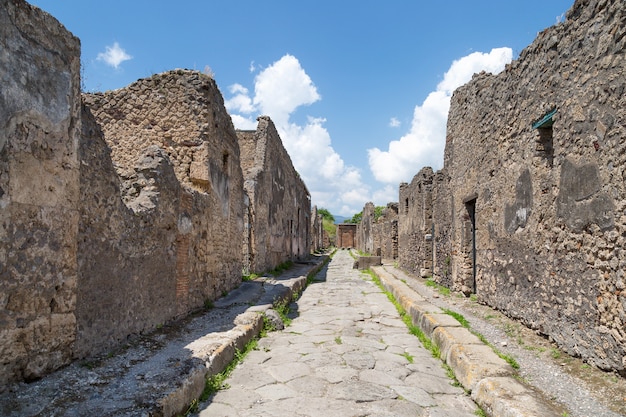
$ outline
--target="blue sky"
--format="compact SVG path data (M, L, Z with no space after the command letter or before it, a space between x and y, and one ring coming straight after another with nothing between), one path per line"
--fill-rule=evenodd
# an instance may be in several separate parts
M254 129L256 116L266 113L273 119L298 172L306 182L315 205L329 209L333 214L350 216L360 211L368 200L379 206L398 199L398 183L407 182L425 165L441 168L447 111L451 92L478 71L498 72L534 40L538 32L563 20L574 0L453 0L436 2L417 0L351 0L285 1L189 0L178 3L159 0L110 0L102 2L79 0L34 0L29 2L50 13L81 39L84 90L101 91L123 87L139 79L179 67L213 72L237 128Z

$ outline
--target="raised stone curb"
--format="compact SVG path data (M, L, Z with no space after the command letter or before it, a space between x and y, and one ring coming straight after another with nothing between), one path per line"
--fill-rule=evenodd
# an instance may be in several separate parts
M511 366L494 352L492 348L486 345L476 336L462 326L455 318L445 313L380 265L371 268L379 278L384 288L393 295L398 302L412 318L412 322L424 332L440 350L442 359L450 366L460 384L471 393L472 398L490 417L544 417L560 415L555 406L526 385L514 379L515 372Z
M158 404L159 409L155 415L168 417L180 414L195 400L199 398L204 390L206 379L223 371L235 358L236 352L241 350L253 339L259 335L263 328L263 313L278 304L292 299L294 295L300 292L306 287L308 276L317 273L330 258L323 256L304 271L301 275L291 278L266 279L262 277L256 280L262 281L264 290L259 299L243 313L238 315L234 321L235 327L225 332L210 334L196 340L187 346L193 352L192 356L204 363L195 366L175 389L167 394ZM241 303L243 294L239 293L234 293L232 298L234 303ZM218 301L221 307L228 307L228 298Z
M489 377L514 376L514 371L512 367L495 353L492 348L486 345L481 345L457 343L451 346L447 356L445 358L446 363L453 369L457 379L465 389L471 392L482 379Z
M448 355L452 347L457 344L468 345L484 345L484 343L475 335L465 328L461 327L439 327L432 333L432 338L434 342L439 348L441 353L441 357L446 358Z
M482 379L471 393L472 398L489 416L510 417L550 417L562 415L550 404L545 401L540 400L540 395L525 385L511 377L495 377Z

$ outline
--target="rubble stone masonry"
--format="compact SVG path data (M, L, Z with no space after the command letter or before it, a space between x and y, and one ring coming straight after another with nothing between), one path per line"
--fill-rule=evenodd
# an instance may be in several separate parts
M361 221L357 226L356 233L357 249L361 251L372 255L379 256L386 260L398 259L398 203L388 203L379 218L376 218L375 211L375 207L373 203L369 202L365 204L362 213Z
M238 139L242 157L241 164L245 181L244 187L249 199L249 221L246 227L247 234L244 247L244 266L248 271L257 273L273 269L284 262L302 260L310 254L311 201L308 190L293 166L291 160L271 119L266 116L259 116L256 131L237 131Z
M329 247L325 245L325 236L326 232L323 226L323 219L322 215L318 214L317 206L313 206L311 214L311 231L310 229L311 237L310 244L312 253L327 247Z
M626 374L626 96L625 54L626 50L626 3L622 0L577 0L563 22L540 33L535 41L499 75L477 74L469 83L455 91L451 101L443 169L435 174L426 168L408 185L400 186L400 264L412 270L428 267L429 245L424 236L434 223L434 279L466 294L476 293L480 301L499 309L552 339L564 350L600 368Z
M53 369L71 361L76 325L77 248L79 187L78 144L80 132L80 42L51 16L21 1L0 0L0 314L0 391L7 381L18 379L34 379Z
M272 122L263 116L250 144L243 140L244 158L240 158L240 143L214 79L197 71L174 70L139 80L123 89L80 96L80 42L52 17L20 0L0 0L0 253L0 391L13 381L36 379L74 360L111 351L135 334L150 331L200 309L240 284L243 273L242 244L250 248L259 269L273 268L286 260L306 259L310 249L311 204L307 188L294 169ZM243 162L248 182L244 191Z
M81 144L81 219L79 233L79 260L81 281L78 287L78 324L77 355L82 355L117 344L129 334L152 328L199 308L235 287L242 278L241 242L243 235L243 181L237 137L214 79L196 71L174 70L137 81L126 88L102 93L84 95L85 104L102 130L104 141L99 138L97 125L84 126L85 138Z

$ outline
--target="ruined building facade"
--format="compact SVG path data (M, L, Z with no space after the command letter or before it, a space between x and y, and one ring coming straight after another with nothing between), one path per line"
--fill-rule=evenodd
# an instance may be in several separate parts
M245 181L244 186L248 198L246 232L244 248L244 269L250 272L261 272L269 270L286 261L302 260L310 254L310 227L311 205L309 193L304 183L296 171L276 129L274 124L268 116L262 116L257 119L258 123L256 131L237 131L239 145L242 155L241 164Z
M82 313L78 325L78 335L85 334L77 343L77 352L87 354L108 340L114 343L130 334L186 314L235 287L241 280L242 269L241 248L232 242L241 242L243 234L243 181L237 137L215 81L205 75L193 71L175 70L140 80L124 88L103 93L85 95L84 101L97 126L84 127L85 136L93 136L101 127L105 143L98 143L97 136L79 143L85 154L81 177L84 221L79 231L79 251L82 282L78 294ZM94 161L107 153L109 148L113 170L103 162ZM116 177L120 177L119 190L111 182ZM114 200L121 193L121 201Z
M323 219L322 215L318 213L317 206L313 206L311 213L311 227L310 232L311 238L310 243L311 251L316 252L329 247L328 234L323 226Z
M0 0L0 73L3 77L0 97L0 283L0 389L7 381L15 379L33 379L71 360L73 347L76 340L76 295L79 284L78 246L80 162L78 144L81 135L80 80L80 41L66 31L50 16L22 2Z
M477 74L469 83L455 91L451 101L443 169L436 173L424 168L410 183L401 185L399 232L401 265L410 270L433 274L437 281L456 290L477 294L479 300L508 314L555 341L562 349L600 368L626 374L626 214L626 76L624 72L626 45L626 4L621 0L577 0L563 22L540 33L535 41L499 75Z
M80 96L80 42L51 16L20 0L0 0L0 61L3 86L0 92L0 333L0 391L11 381L35 379L76 359L109 351L133 334L151 330L201 308L241 283L243 263L244 220L249 219L242 169L239 141L214 79L196 71L176 70L143 79L116 91ZM274 244L280 233L285 233L284 241L277 246L265 264L308 255L310 203L308 192L291 165L280 141L270 129L271 121L263 119L269 157L258 169L267 171L268 181L258 179L257 193L274 183L279 188L270 200L254 199L256 213L268 213L268 240ZM289 219L287 225L270 219Z
M361 220L356 229L356 248L365 253L376 256L380 256L386 260L395 260L398 256L398 203L388 203L378 218L376 215L376 208L372 202L367 202L363 208Z

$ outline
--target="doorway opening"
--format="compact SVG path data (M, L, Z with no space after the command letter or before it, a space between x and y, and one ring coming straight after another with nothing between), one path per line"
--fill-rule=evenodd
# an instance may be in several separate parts
M476 257L477 259L476 240L476 196L465 201L466 214L464 224L464 245L465 263L464 267L465 273L465 285L472 293L477 294L477 285L476 280L477 270Z

